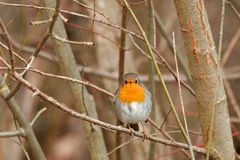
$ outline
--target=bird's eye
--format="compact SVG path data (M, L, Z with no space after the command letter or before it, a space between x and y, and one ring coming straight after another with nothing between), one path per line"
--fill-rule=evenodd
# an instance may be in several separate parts
M124 83L127 84L128 82L129 81L125 80Z
M138 83L137 79L136 81L135 79L135 83Z

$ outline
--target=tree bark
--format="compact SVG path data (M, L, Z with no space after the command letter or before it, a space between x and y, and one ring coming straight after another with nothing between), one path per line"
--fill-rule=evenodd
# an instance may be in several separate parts
M224 89L221 75L219 62L217 56L214 43L205 8L203 0L175 0L175 4L177 11L185 46L187 52L187 56L189 61L189 65L194 87L196 92L199 114L200 121L205 144L207 145L210 138L212 144L210 152L217 151L222 159L229 160L235 159L235 151L234 149L231 131L226 96ZM211 122L214 115L213 113L215 110L215 117L212 124ZM208 134L212 131L212 135Z

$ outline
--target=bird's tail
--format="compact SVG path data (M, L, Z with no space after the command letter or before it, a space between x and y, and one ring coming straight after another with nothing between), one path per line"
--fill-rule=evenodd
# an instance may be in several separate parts
M129 124L130 128L134 129L135 131L139 131L139 127L138 124Z

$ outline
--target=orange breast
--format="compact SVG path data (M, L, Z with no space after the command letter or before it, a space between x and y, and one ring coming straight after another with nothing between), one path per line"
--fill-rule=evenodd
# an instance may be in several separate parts
M120 88L120 94L119 99L120 97L121 102L127 103L136 102L143 102L145 97L144 94L144 88L141 86L137 84L132 83L130 84L126 84Z

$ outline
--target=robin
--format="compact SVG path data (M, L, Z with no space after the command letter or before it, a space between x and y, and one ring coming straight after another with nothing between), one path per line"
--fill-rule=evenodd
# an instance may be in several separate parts
M116 114L118 118L122 124L127 124L127 125L130 129L134 129L135 131L139 131L139 128L138 123L142 122L147 121L148 118L150 113L152 104L151 99L151 93L150 93L139 79L139 76L135 73L126 73L123 77L123 78L118 89L117 89L116 93L114 97L114 102L116 106L115 108ZM144 133L144 128L143 131Z

